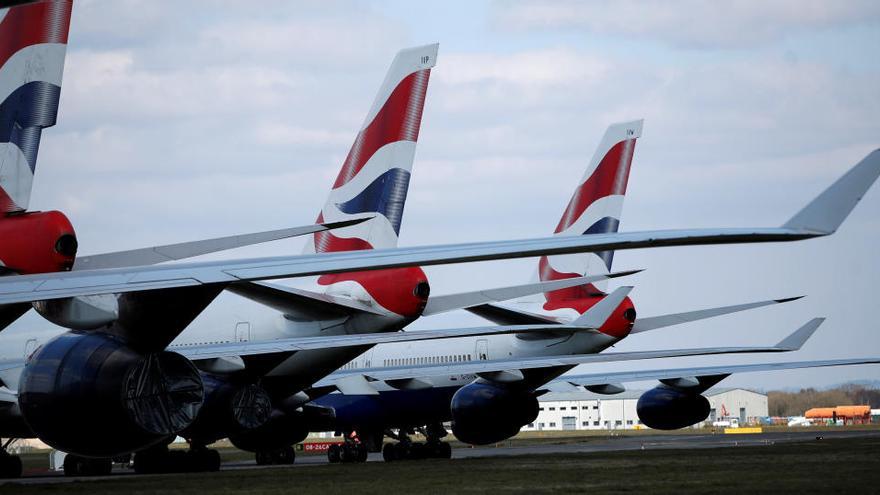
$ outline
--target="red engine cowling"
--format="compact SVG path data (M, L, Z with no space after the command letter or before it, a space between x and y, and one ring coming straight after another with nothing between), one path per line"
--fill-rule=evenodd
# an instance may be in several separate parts
M68 271L73 267L78 245L74 229L68 218L60 211L47 211L5 216L0 219L0 265L3 271L9 271L19 274L29 274Z

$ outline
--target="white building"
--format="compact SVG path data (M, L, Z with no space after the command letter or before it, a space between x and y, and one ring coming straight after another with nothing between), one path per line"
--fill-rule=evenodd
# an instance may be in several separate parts
M602 395L584 391L576 392L548 393L538 398L540 406L538 418L532 423L523 427L521 431L574 430L605 430L645 428L640 422L636 412L636 403L644 391L629 391L613 395ZM738 418L743 425L759 417L768 416L767 396L762 394L742 389L713 389L704 394L710 402L710 415L707 421L713 421L724 416Z
M710 414L707 420L710 424L717 419L730 418L737 418L740 424L758 423L758 418L769 416L768 400L767 395L748 390L737 388L724 388L722 389L710 389L705 395L710 403Z

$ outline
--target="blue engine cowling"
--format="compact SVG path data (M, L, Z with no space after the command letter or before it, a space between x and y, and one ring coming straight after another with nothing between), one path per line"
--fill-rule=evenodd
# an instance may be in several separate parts
M111 457L148 447L178 433L194 421L203 400L203 385L198 371L189 360L178 354L169 352L142 354L131 349L122 340L105 334L69 332L47 342L30 357L21 375L18 400L22 416L35 435L56 449L89 457Z
M671 430L683 428L705 420L709 416L710 408L708 400L698 393L691 393L663 385L661 385L644 393L637 402L637 413L642 423L650 428L662 430Z
M521 427L533 422L538 416L539 407L537 399L532 392L510 389L488 383L474 382L459 389L452 398L451 411L453 422L453 434L462 442L478 445L488 444L506 439L518 433Z

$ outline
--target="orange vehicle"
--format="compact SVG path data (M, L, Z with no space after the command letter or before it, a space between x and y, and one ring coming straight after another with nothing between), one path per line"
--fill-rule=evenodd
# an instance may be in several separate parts
M814 420L843 420L845 425L848 422L852 424L865 424L871 422L871 407L868 405L847 405L845 406L814 408L806 411L805 417Z

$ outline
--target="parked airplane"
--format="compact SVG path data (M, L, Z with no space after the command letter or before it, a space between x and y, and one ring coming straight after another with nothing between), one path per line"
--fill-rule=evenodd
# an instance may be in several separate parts
M24 367L17 382L0 377L6 385L18 383L17 393L9 393L7 405L18 409L32 432L61 449L96 456L141 450L192 424L206 389L196 368L180 354L164 351L169 343L224 287L238 282L422 265L661 246L799 240L833 234L880 173L880 151L874 151L779 228L674 230L600 234L513 241L503 241L210 262L18 276L0 282L0 304L15 303L119 292L120 314L116 322L95 332L67 332L43 345L31 355ZM430 366L373 372L369 375L384 380L405 380L431 373ZM542 367L577 364L611 356L601 354L572 358L546 358ZM507 370L529 367L509 360L492 364L500 377ZM463 373L493 372L474 363L462 363L453 370ZM633 355L638 358L692 355L690 350ZM241 349L230 349L229 357L248 355ZM810 333L816 329L808 325L793 338ZM327 386L339 387L342 379L335 377ZM353 384L366 382L362 374L357 374ZM774 351L785 350L790 346L773 347ZM115 435L107 438L108 425Z
M203 447L208 443L264 421L251 414L239 414L231 424L226 416L230 399L252 401L259 413L264 396L248 377L263 377L254 367L286 369L289 375L310 384L360 352L350 346L413 338L431 338L425 333L416 336L392 335L373 341L332 337L351 333L399 330L421 310L428 297L428 286L419 268L415 267L380 271L336 274L318 279L328 289L322 294L265 284L239 284L231 290L282 309L285 314L267 324L233 321L234 331L225 336L214 326L188 333L169 347L190 356L202 370L200 380L208 390L199 418L181 432L193 442L192 461L205 466L218 459ZM397 56L340 173L316 227L300 228L298 232L318 232L330 227L342 228L338 236L315 236L308 250L326 252L353 248L392 247L396 245L430 70L436 61L436 44L402 51ZM134 332L148 311L155 295L150 293L122 298L115 294L92 295L33 302L38 311L49 320L74 330L101 330L110 333ZM155 263L189 253L204 243L171 246L81 258L76 263L89 269L106 268L122 263ZM440 298L449 309L465 304L499 300L588 281L584 279L504 288ZM42 344L60 335L61 329L15 335L4 342L14 365L33 353ZM247 376L229 376L231 372L245 371L245 361L239 355L227 356L229 345L264 333L274 340L266 347L247 347ZM138 467L145 471L160 470L173 461L164 447L138 455ZM66 458L73 474L105 470L108 464L89 462L71 455ZM7 420L6 435L28 436L33 434L14 408ZM187 325L190 308L179 310L161 301L164 319L182 318L175 325ZM3 375L4 383L20 383L21 365L10 367ZM527 331L526 327L494 329L453 329L454 335L471 332ZM99 451L83 438L74 441L80 452L93 453ZM321 334L320 346L300 337ZM45 430L41 437L53 444L52 431ZM273 367L268 364L275 358L266 354L281 355ZM611 274L591 278L597 280L622 275ZM19 399L12 391L10 405ZM66 433L76 428L60 428Z
M22 371L20 362L5 371L18 367L21 380L3 380L5 384L19 384L18 390L9 390L7 409L20 409L20 416L35 433L63 449L91 455L104 455L142 449L194 425L195 411L220 403L241 405L231 410L245 413L246 420L256 416L250 412L261 411L264 397L246 381L244 385L232 382L208 383L185 356L215 359L217 364L245 362L245 371L259 375L266 361L249 357L254 346L260 347L253 355L267 357L273 367L286 348L247 343L213 344L226 346L219 353L205 353L205 347L197 346L175 353L165 351L168 345L223 289L240 282L456 262L674 245L797 240L832 234L879 173L877 155L870 156L781 228L753 229L720 229L629 233L409 248L367 250L251 260L178 264L173 266L91 270L59 274L24 275L0 281L0 303L56 301L71 297L111 296L104 300L116 305L116 320L96 330L65 333L48 342L33 353ZM705 350L674 350L639 356L671 356L710 352ZM370 339L391 336L358 336L357 346L378 343ZM371 144L370 133L364 133L359 142ZM434 63L430 58L417 60L422 66ZM769 353L790 348L773 346ZM351 170L357 181L357 164ZM359 208L357 202L343 207Z
M386 432L396 428L399 445L386 445L385 459L448 455L449 447L440 441L447 433L441 424L451 419L456 409L449 406L456 392L475 378L455 373L449 375L412 377L414 383L394 384L380 383L367 388L364 395L336 393L317 398L314 403L335 410L334 430L342 433L348 444L341 448L332 448L328 453L331 461L365 459L364 448L381 449ZM551 332L462 338L437 342L414 342L379 345L346 365L343 369L361 369L368 375L373 368L418 364L456 363L490 359L572 355L598 353L631 334L793 300L773 300L649 318L638 318L632 301L625 296L596 333ZM553 233L559 236L617 233L636 142L642 131L642 120L611 125L603 136ZM503 325L528 324L569 324L609 298L592 283L545 291L541 300L526 300L515 309L487 303L464 308ZM614 254L611 250L556 257L541 257L537 264L536 277L543 282L573 279L592 274L610 274ZM543 384L571 368L562 366L511 372L494 380L517 382L520 387ZM426 426L427 447L412 445L406 432ZM458 435L470 433L453 430L460 440L481 443ZM429 303L423 314L430 314L437 306Z

